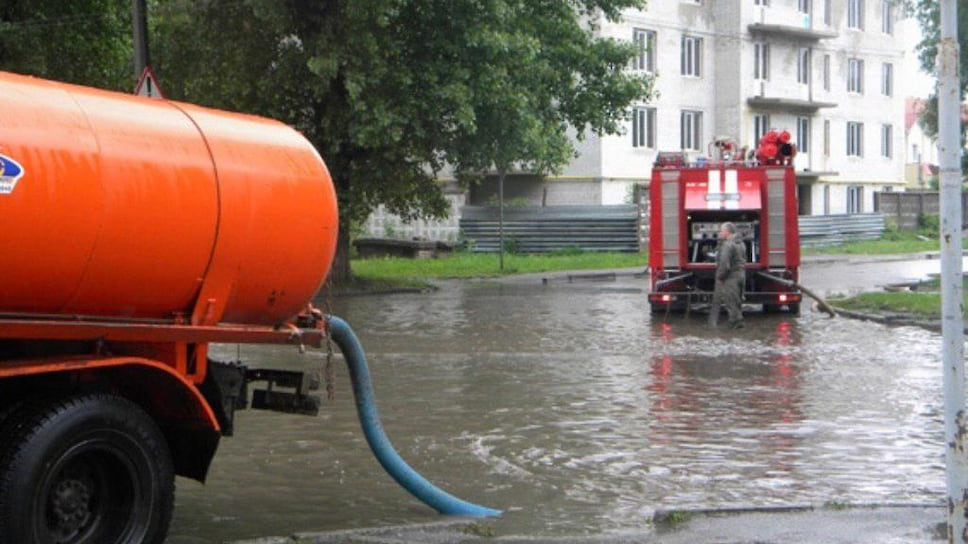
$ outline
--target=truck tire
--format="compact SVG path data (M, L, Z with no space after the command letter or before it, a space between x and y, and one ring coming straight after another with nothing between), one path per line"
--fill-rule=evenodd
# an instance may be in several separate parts
M46 403L43 407L18 410L9 418L5 427L13 429L0 453L0 542L26 544L161 544L166 536L173 508L174 484L173 464L165 438L153 420L137 405L125 399L105 394L89 394ZM20 425L10 425L13 418L22 418Z

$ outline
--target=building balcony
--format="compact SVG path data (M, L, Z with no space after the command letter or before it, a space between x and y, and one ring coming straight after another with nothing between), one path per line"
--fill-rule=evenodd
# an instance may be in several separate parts
M815 114L820 108L827 108L836 107L838 103L810 100L776 97L754 96L747 99L747 104L752 108L760 110L765 110L781 112Z
M796 181L799 183L815 183L821 178L835 177L839 176L839 171L830 171L808 170L804 170L796 170L795 173Z
M827 30L821 30L799 26L774 24L756 23L748 25L748 29L751 34L757 34L790 39L817 41L824 39L837 38L838 32Z

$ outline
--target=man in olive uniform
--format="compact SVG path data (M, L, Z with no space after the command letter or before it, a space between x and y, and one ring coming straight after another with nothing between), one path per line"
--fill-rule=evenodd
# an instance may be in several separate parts
M716 326L720 311L720 306L724 305L728 313L728 323L730 328L743 328L742 303L742 293L745 283L746 248L741 236L733 223L726 222L721 225L719 237L720 243L717 253L717 265L715 277L715 287L710 311L709 322L711 326Z

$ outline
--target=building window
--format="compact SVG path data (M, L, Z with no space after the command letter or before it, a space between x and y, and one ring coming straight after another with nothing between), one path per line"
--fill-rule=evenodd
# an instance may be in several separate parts
M847 201L846 212L849 214L855 214L863 212L863 190L862 186L849 186L847 189Z
M830 120L824 120L823 129L823 150L825 158L830 156Z
M805 14L810 14L810 0L798 0L798 12Z
M822 78L823 90L830 92L830 74L831 76L830 68L831 58L829 54L823 56Z
M754 5L759 6L764 6L764 7L769 5L769 0L754 0Z
M808 84L810 79L810 48L801 47L798 51L797 80L799 84Z
M810 119L807 117L798 117L796 121L797 133L797 137L796 141L798 152L809 153L810 137Z
M847 91L855 93L863 93L863 60L855 58L848 58L848 72Z
M864 5L863 0L847 0L847 12L848 10L847 24L848 28L857 29L864 29L863 13Z
M881 6L882 24L882 32L891 35L894 33L894 27L893 0L882 0Z
M832 17L832 0L823 0L823 23L828 26L830 26Z
M863 156L863 123L857 122L847 122L847 141L846 152L847 156L854 156L859 157Z
M769 80L769 44L765 43L754 43L754 78L760 80Z
M697 151L701 150L702 112L696 111L683 110L681 113L681 148L684 150L692 150Z
M881 93L886 96L893 96L893 64L889 63L883 63L882 68Z
M633 148L655 148L656 142L656 108L637 107L633 109Z
M830 190L830 185L824 185L823 198L823 215L830 215L831 208L830 205L831 201Z
M683 36L681 50L681 75L700 77L701 75L702 39L697 37L687 36Z
M636 47L637 55L633 62L633 70L644 71L651 73L655 73L656 53L656 32L651 30L641 29L637 28L633 30L633 41Z
M883 124L881 127L881 157L890 158L893 156L893 145L892 147L893 139L893 128L891 124Z
M770 117L766 114L758 114L753 116L753 136L754 138L752 147L756 147L761 139L770 129Z

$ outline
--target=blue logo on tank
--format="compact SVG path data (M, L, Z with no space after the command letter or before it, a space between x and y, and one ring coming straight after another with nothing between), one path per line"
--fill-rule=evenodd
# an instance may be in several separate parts
M24 171L21 165L6 155L0 154L0 195L11 194L16 186L17 182L23 176Z

